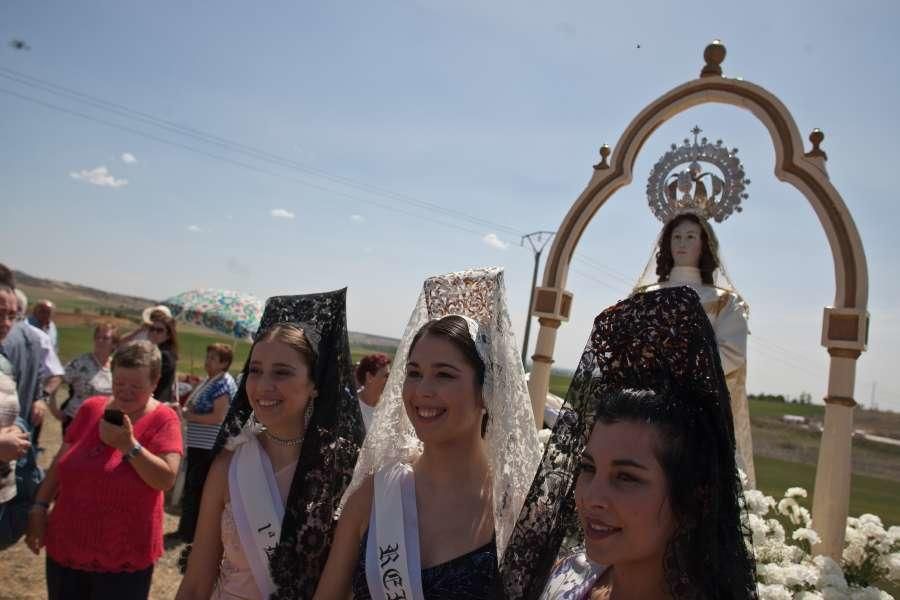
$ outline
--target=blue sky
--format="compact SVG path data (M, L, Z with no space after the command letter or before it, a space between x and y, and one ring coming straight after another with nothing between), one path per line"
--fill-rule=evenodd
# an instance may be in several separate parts
M763 85L788 105L804 135L816 126L825 130L829 174L857 222L869 260L871 340L858 368L857 399L869 404L875 382L878 405L900 411L900 384L892 376L900 357L897 176L900 92L897 2L614 3L426 2L110 3L30 2L10 0L0 5L0 175L4 218L0 224L0 255L4 262L34 274L160 299L196 287L232 288L265 295L349 287L349 325L355 330L399 337L425 275L476 266L505 266L510 308L517 331L522 332L531 276L532 255L517 246L520 233L556 228L587 182L600 144L613 144L633 117L650 101L700 72L704 45L719 36L729 49L724 72ZM752 307L749 382L751 392L825 394L827 354L819 344L822 308L834 299L833 265L822 230L805 197L773 176L774 155L766 129L748 113L733 107L707 105L678 116L656 131L639 156L635 181L603 206L582 239L568 287L575 295L572 319L559 330L557 365L574 365L598 311L625 296L647 260L660 225L648 211L643 191L648 172L660 155L698 123L709 137L739 148L751 183L744 211L717 228L730 274ZM208 143L47 90L49 83L292 160L290 168ZM18 52L6 44L13 38L25 39L31 50Z

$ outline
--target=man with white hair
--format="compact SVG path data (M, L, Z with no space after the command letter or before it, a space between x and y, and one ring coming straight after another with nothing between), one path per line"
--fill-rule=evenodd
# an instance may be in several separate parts
M15 495L15 476L12 476L10 488L9 474L15 469L15 461L24 455L31 444L27 426L19 417L19 407L13 366L4 355L0 352L0 503L5 503ZM4 284L0 284L0 343L7 336L16 320L16 300L13 289Z
M21 290L16 289L14 294L17 308L17 319L0 345L0 349L14 367L21 416L27 420L32 428L39 429L48 410L48 397L60 384L64 370L53 348L49 336L38 328L32 326L24 320L27 303L27 299ZM15 288L11 277L0 277L0 284ZM0 273L11 272L3 266ZM37 435L32 441L37 446Z
M32 315L28 317L28 323L44 332L49 336L54 352L58 352L58 334L56 325L52 319L55 307L52 301L46 299L42 299L37 301L32 309Z

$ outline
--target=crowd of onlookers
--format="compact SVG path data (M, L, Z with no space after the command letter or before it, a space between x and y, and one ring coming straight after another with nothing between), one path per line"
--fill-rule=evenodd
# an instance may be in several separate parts
M59 358L59 331L54 320L56 308L51 301L41 299L31 305L8 268L0 264L0 550L22 539L36 554L45 547L48 594L50 598L99 598L147 597L155 561L161 556L164 492L174 488L177 480L187 482L174 499L184 510L176 535L188 543L193 540L202 488L190 471L210 461L217 436L239 386L232 376L233 344L210 343L204 365L206 376L187 395L179 393L177 377L178 343L176 322L166 305L146 308L139 328L124 334L116 323L104 320L93 324L92 349L64 363ZM364 357L356 367L360 405L367 428L388 376L390 361L384 353ZM63 442L46 473L38 467L39 439L49 414L60 422Z

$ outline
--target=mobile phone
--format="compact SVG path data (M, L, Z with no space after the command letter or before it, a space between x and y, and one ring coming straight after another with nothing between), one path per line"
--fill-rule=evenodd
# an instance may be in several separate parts
M121 410L112 408L107 408L104 412L103 419L108 422L115 425L120 426L124 425L124 414Z

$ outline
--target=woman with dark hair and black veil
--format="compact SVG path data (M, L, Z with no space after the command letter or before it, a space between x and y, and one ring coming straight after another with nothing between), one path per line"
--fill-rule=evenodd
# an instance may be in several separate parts
M352 475L364 431L353 379L346 322L345 290L319 294L269 298L237 394L219 433L211 462L191 473L203 486L197 528L185 575L177 596L179 600L219 598L276 599L311 598L328 556L339 503Z
M734 454L735 442L729 399L712 328L694 291L682 286L634 295L599 314L568 393L500 569L506 598L586 599L603 598L747 599L756 597L755 566L741 519L741 488Z

